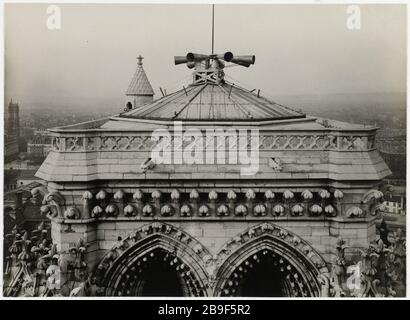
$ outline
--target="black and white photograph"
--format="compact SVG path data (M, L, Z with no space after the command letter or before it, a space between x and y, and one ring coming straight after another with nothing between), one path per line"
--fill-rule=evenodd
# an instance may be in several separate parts
M19 3L10 1L3 4L3 132L2 261L2 299L153 299L239 299L248 298L319 299L406 298L406 194L407 10L406 3L315 3L196 3ZM229 308L209 305L208 314L250 314L245 300ZM175 309L166 305L156 313L165 315L179 312L187 318L199 310Z

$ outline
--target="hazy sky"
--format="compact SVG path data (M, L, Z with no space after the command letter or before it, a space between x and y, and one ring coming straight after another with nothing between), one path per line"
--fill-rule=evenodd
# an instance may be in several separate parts
M145 70L157 95L161 86L171 92L189 83L191 71L183 65L173 66L173 55L184 55L188 52L211 53L211 5L61 5L62 21L61 30L50 30L46 28L46 4L6 4L5 8L6 102L12 97L25 109L32 104L76 108L91 107L116 110L123 106L125 92L135 69L137 54L143 54ZM215 10L215 52L222 53L229 50L236 54L256 54L256 64L249 68L235 67L226 69L227 79L239 85L246 85L249 89L260 88L262 94L272 97L278 95L389 92L404 92L406 88L406 10L404 5L361 5L361 30L349 30L346 26L347 15L345 5L216 5Z

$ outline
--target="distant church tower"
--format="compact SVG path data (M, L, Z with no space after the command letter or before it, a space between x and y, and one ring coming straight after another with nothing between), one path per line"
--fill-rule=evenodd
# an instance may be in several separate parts
M5 160L7 161L16 159L19 153L19 147L18 142L20 134L19 109L19 105L11 100L8 106L5 111L5 126L4 130L5 134Z
M154 92L150 83L147 77L142 65L143 65L142 60L143 58L140 54L137 58L138 62L137 63L137 68L132 79L130 84L126 92L126 108L130 109L132 108L136 108L140 107L145 104L150 103L153 101Z

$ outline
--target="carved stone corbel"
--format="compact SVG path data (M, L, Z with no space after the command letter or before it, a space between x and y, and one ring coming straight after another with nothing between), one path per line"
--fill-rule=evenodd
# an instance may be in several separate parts
M373 216L377 215L383 208L383 206L381 206L384 201L384 196L382 192L378 190L374 189L372 189L363 195L362 199L362 203L364 208L365 213L368 213Z
M79 219L81 218L81 214L79 210L75 207L74 206L70 206L65 210L64 214L64 218L69 219Z
M49 209L49 215L53 217L63 217L63 212L62 207L63 207L65 203L65 199L64 198L60 193L56 192L50 192L52 193L48 193L44 196L43 201L42 200L43 205L47 205Z

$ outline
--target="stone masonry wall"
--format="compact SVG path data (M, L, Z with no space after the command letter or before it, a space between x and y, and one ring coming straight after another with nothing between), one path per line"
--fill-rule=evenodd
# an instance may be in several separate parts
M296 234L305 241L309 242L328 263L334 262L336 250L336 244L338 237L342 237L348 246L360 248L368 246L369 242L375 239L376 233L375 223L374 219L370 221L368 220L349 222L325 221L269 221ZM102 258L103 254L117 243L119 235L123 238L145 225L152 223L152 221L111 221L80 223L67 224L56 222L52 222L52 237L59 250L66 251L81 238L87 243L87 264L92 268ZM257 221L164 221L186 232L205 246L212 254L216 254L224 245L229 240L250 227L261 223Z

